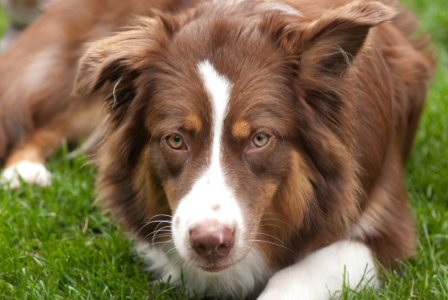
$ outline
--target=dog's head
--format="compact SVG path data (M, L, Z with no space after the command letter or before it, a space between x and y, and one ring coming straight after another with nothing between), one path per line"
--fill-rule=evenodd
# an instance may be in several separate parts
M344 99L350 95L349 67L364 44L370 28L391 18L392 12L384 5L374 2L351 4L325 13L317 19L311 19L289 6L265 2L242 1L237 3L208 3L176 15L156 13L153 18L141 18L136 26L93 44L81 60L75 85L75 92L86 96L99 91L106 96L110 111L108 132L98 154L100 201L121 220L125 228L154 246L161 248L172 240L175 247L163 249L170 256L207 273L219 273L247 259L249 253L258 252L272 271L289 264L299 256L340 236L358 213L357 193L359 185L353 147L352 104Z

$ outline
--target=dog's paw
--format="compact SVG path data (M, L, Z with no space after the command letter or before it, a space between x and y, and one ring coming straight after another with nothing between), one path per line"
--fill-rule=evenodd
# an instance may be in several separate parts
M11 189L18 189L21 185L19 178L19 175L24 182L31 184L35 184L39 186L47 186L51 185L51 173L46 169L44 165L27 161L22 161L12 166L7 168L2 171L0 179L0 183L9 184Z

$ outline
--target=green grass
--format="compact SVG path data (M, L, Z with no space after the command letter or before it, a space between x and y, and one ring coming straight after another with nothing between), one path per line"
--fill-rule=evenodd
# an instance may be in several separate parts
M119 226L112 224L94 205L95 194L94 187L95 171L84 157L68 160L64 148L49 163L48 168L56 175L52 188L35 188L27 185L16 191L0 190L0 299L190 299L182 290L169 288L164 284L150 284L156 278L142 271L142 265ZM383 286L376 293L366 288L356 293L344 287L340 292L344 299L448 299L448 121L448 13L446 0L403 0L404 4L415 12L422 23L422 30L432 34L438 62L438 70L435 80L431 85L427 103L417 136L413 153L406 170L406 184L418 231L418 244L417 255L383 278ZM0 31L5 27L4 17L0 16Z

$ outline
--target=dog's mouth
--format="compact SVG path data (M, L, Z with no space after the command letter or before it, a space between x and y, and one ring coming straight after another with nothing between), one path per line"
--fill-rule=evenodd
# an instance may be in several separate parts
M212 256L207 258L207 261L204 265L204 261L200 261L203 259L197 257L191 261L189 263L204 271L210 273L216 273L221 272L232 267L232 266L236 265L244 258L245 254L240 257L236 259L234 255L233 258L228 257L222 258Z
M196 257L190 261L190 264L206 272L211 273L217 273L225 270L236 264L236 262L223 259L217 257L211 256L212 257L207 257L206 260L202 257L201 258L197 257Z
M230 267L231 266L219 266L213 265L215 266L207 267L201 267L201 269L207 272L212 273L217 273L222 271Z

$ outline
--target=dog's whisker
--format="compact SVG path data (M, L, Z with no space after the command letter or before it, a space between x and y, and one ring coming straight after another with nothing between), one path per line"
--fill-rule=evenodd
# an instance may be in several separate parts
M153 233L158 232L162 232L171 231L171 229L169 225L167 226L165 226L157 230L152 232Z
M159 238L166 237L172 237L172 235L171 233L163 232L159 233L159 231L149 234L146 238L145 236L145 240L151 240L150 244L154 244L155 240Z
M146 226L153 223L167 223L171 224L173 222L166 220L157 220L153 221L149 221L144 223L144 226Z
M165 237L172 237L172 235L168 233L159 233L161 234L156 234L149 238L148 241L151 240L151 244L152 244L156 241L154 240Z
M171 229L160 229L156 232L159 233L171 233Z
M171 233L167 232L154 232L149 234L144 238L149 241L150 239L153 243L155 239L161 237L163 235L172 236Z
M151 221L153 218L161 216L163 217L167 217L171 219L172 217L171 215L163 214L157 214L153 216L147 221Z
M275 221L279 222L288 226L296 232L294 227L290 224L281 219L282 218L284 217L280 215L281 214L270 212L266 212L256 216L256 218L260 218L260 224L262 224L266 221ZM279 218L261 218L266 215L270 215L279 216ZM274 226L273 224L270 225Z
M283 244L285 245L284 241L283 241L280 239L272 235L265 233L257 232L253 232L248 234L259 235L257 234L265 235L277 240Z
M178 250L174 247L173 246L172 248L164 253L166 254L168 254L166 255L173 253L171 252L175 252ZM162 247L163 249L163 246Z
M143 229L150 224L157 223L160 225L160 223L167 223L171 224L171 220L155 220L153 221L151 220L157 217L167 217L171 218L171 216L170 215L162 214L157 214L153 216L149 219L149 220L143 223L144 225L139 229L138 233ZM157 230L157 225L156 228Z
M164 253L166 254L174 250L175 251L177 250L175 246L174 245L174 241L172 240L170 240L166 242L161 246L160 250L164 251L163 249L167 244L169 244L167 245L172 244L172 247L166 252Z
M254 240L254 239L250 241L255 242L259 242L266 243L278 246L286 249L292 252L294 251L289 248L285 246L272 242L261 240Z
M165 244L171 241L171 240L167 241L162 241L148 244L151 246L154 246L160 244ZM162 245L161 249L163 247Z
M284 230L284 228L280 226L275 224L265 223L261 223L259 226L260 228L265 227L273 227L277 228L281 230Z
M270 218L266 219L262 219L260 223L261 225L263 222L264 221L276 221L286 225L289 227L298 235L298 233L292 225L282 220L273 218ZM271 225L273 225L272 223Z
M151 239L155 239L165 237L172 237L172 235L170 234L159 234L155 236L153 236L155 237ZM152 242L151 244L153 244Z
M167 223L171 224L171 221L159 220L161 221L155 221L145 222L143 226L139 229L138 233L143 229L150 224L157 223Z
M155 235L156 237L160 229L161 230L162 230L166 228L170 228L170 226L164 226L158 230L157 229L160 224L158 224L154 230L154 234L152 240L154 243Z
M150 233L146 236L144 238L145 240L150 237L153 236L152 240L154 241L155 238L159 232L169 232L171 231L170 226L165 226L163 227L158 230L154 231ZM168 229L165 229L166 228Z
M174 253L176 254L173 261L172 262L173 265L177 265L179 262L179 264L181 263L183 259L181 255L176 252Z

